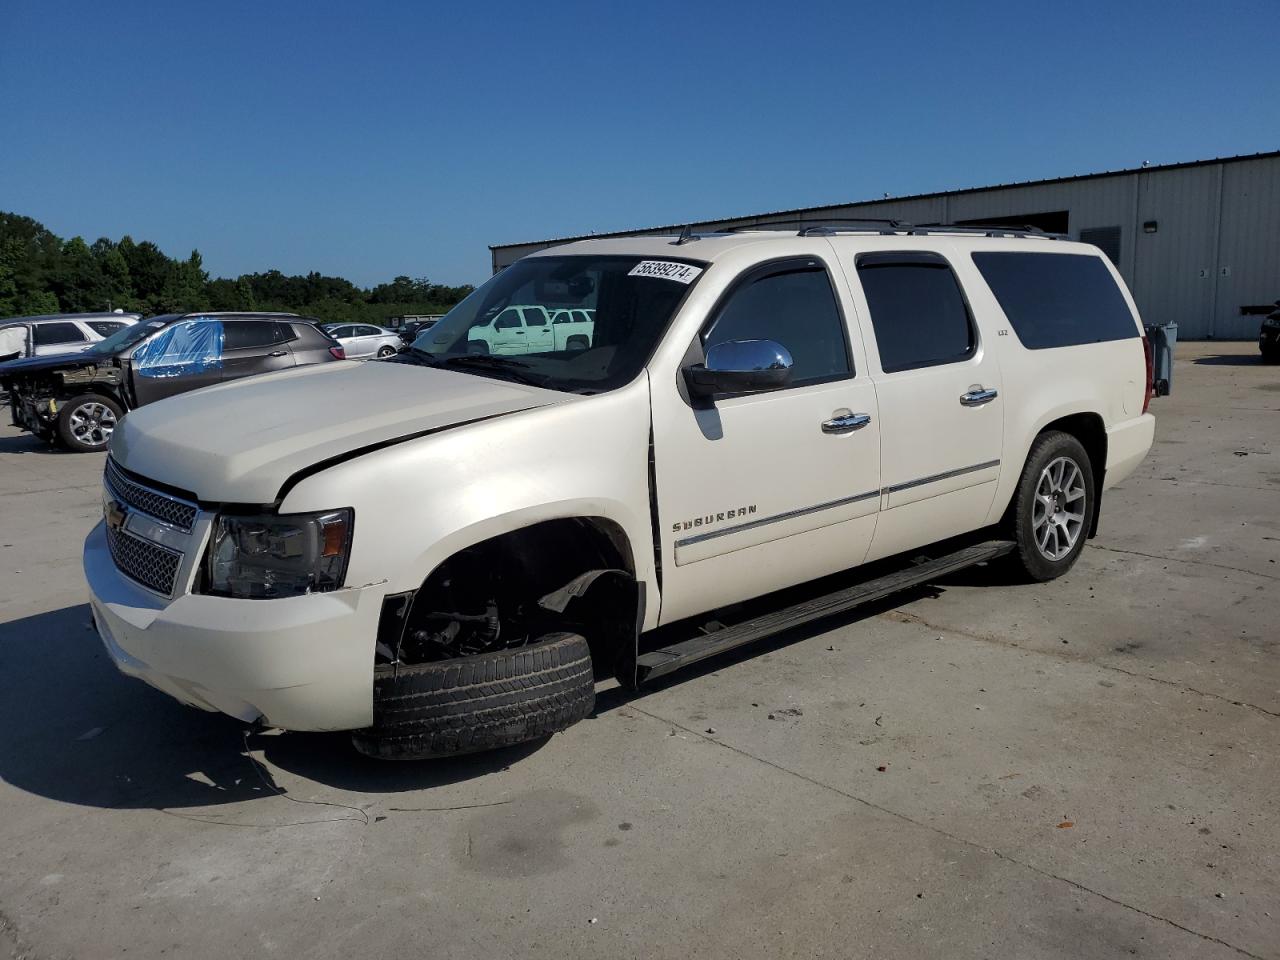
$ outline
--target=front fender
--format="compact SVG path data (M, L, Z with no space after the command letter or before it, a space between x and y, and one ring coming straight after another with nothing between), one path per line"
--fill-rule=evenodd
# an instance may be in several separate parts
M657 593L649 503L648 470L650 414L647 378L641 377L630 385L612 392L489 419L376 450L339 463L300 481L281 503L282 513L352 507L356 516L346 584L384 583L387 594L416 589L439 564L456 552L484 540L546 520L573 517L603 517L620 527L629 542L637 574L651 600L645 619L657 620Z

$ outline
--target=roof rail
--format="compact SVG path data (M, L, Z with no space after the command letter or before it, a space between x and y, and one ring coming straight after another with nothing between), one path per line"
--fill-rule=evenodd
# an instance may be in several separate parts
M832 224L856 224L881 225L883 229L876 232L888 234L911 229L912 225L904 221L886 218L823 218L816 220L787 220L730 227L722 231L729 233L797 229L797 236L819 236L833 234L838 231L827 225Z
M1068 235L1060 233L1050 233L1032 225L1016 226L977 223L969 224L950 224L933 223L919 225L910 230L909 233L925 235L939 233L976 233L991 237L1026 237L1061 240L1069 239Z

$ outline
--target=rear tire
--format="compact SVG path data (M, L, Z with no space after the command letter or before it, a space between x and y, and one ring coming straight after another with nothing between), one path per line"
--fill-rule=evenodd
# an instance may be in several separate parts
M376 355L378 359L384 359L394 355L397 351L393 348L389 346L386 346L379 348Z
M363 754L384 759L420 759L444 757L495 749L543 737L564 729L589 715L594 707L594 676L587 640L573 633L550 634L525 647L446 661L376 668L374 680L374 726L353 734L353 745Z
M1061 576L1071 569L1083 549L1097 508L1093 469L1089 456L1077 438L1061 431L1049 431L1037 437L1031 448L1011 504L1010 524L1016 548L1009 558L1032 581L1045 582Z
M100 452L106 450L112 434L124 412L115 400L99 394L88 394L78 396L60 405L56 423L57 434L62 443L72 452Z
M571 351L586 351L589 347L589 340L584 336L576 335L568 338L566 342L566 350Z

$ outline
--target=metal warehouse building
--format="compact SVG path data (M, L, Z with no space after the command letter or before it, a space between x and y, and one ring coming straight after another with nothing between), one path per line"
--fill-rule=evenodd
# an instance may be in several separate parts
M695 232L796 220L817 222L844 217L889 218L917 224L983 224L1036 227L1098 245L1114 261L1133 292L1146 323L1178 323L1180 339L1252 339L1258 335L1260 313L1270 312L1280 295L1280 153L1274 152L1028 182L800 209L692 223ZM490 247L495 272L529 253L584 237L573 237ZM684 224L600 234L594 236L662 235L680 231Z

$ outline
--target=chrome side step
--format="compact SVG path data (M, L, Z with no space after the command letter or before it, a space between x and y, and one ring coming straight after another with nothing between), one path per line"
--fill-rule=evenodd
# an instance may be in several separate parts
M641 654L637 660L637 685L753 641L881 599L906 589L926 583L978 563L994 559L1012 551L1016 545L1011 541L992 540L967 547L938 557L924 558L904 568L859 584L754 617L737 624L726 626Z

